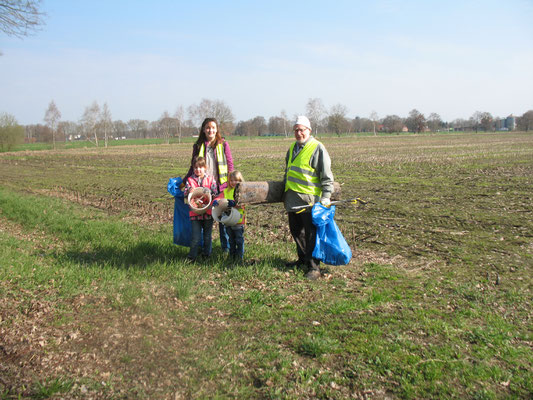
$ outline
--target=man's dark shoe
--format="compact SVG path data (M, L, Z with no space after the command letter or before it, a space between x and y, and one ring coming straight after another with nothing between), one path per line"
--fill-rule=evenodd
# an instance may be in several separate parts
M321 277L321 273L319 269L311 269L305 274L305 278L306 278L309 280L313 280L313 281L318 279Z

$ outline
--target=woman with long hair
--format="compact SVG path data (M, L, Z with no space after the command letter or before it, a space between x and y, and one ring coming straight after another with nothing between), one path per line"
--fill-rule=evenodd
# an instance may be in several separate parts
M193 173L193 163L196 157L205 157L207 168L207 173L215 178L218 188L218 192L223 191L228 185L228 174L234 170L233 161L230 148L228 142L223 138L219 129L218 121L214 118L205 118L201 126L198 139L193 146L193 151L189 170L183 180L185 182ZM229 251L229 237L223 224L219 224L220 241L222 249L225 253Z

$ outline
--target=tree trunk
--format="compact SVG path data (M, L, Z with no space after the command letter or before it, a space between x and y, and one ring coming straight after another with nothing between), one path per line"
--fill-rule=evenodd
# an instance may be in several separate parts
M283 201L284 187L284 181L263 181L261 182L242 182L237 185L234 196L235 200L240 204L256 204L281 202ZM341 191L340 183L334 182L334 191L332 194L332 200L336 200L340 199Z

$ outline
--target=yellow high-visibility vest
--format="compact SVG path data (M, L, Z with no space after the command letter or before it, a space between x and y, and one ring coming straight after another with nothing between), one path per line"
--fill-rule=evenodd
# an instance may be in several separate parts
M224 192L224 198L228 200L234 200L234 194L235 188L230 188L228 185L228 187L224 189L223 194ZM245 212L243 207L235 206L235 207L240 214L241 216L237 224L242 224L243 222Z
M224 150L224 146L223 143L219 143L216 147L216 153L217 163L219 178L219 182L221 185L227 182L228 176L228 169L227 162ZM205 157L205 145L206 144L202 143L199 152L198 156Z
M310 166L311 157L320 143L317 139L312 138L304 146L293 160L291 159L296 141L290 146L289 158L287 166L287 177L285 187L285 191L290 190L301 193L318 196L321 196L322 191L320 179L314 168Z

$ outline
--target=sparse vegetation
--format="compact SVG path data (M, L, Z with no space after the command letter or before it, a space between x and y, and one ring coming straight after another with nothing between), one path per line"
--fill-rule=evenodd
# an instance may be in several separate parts
M184 175L190 159L190 144L109 147L0 154L0 398L190 398L406 398L527 399L533 392L531 342L531 280L533 260L533 184L533 134L508 133L502 134L429 135L323 138L332 158L336 181L343 183L343 198L360 197L369 202L365 207L339 206L335 219L355 253L349 266L327 268L325 278L313 283L304 279L302 271L285 269L284 261L296 257L281 204L249 206L245 257L248 263L234 267L215 249L213 259L190 266L184 262L187 249L171 244L173 200L166 192L167 178ZM236 164L249 181L282 179L284 155L291 139L230 140Z
M0 113L0 152L7 151L11 150L24 141L24 128L18 124L16 120L12 115L5 113Z

